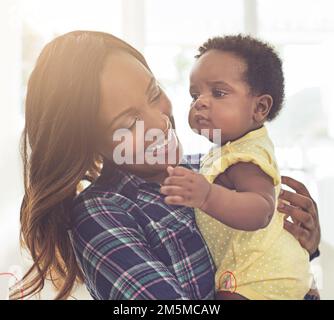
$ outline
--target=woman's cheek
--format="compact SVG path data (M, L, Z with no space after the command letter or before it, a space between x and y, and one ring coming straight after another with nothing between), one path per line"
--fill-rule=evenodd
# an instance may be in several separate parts
M165 115L171 116L172 114L172 106L171 102L167 96L164 91L162 91L161 98L160 107L159 105L160 109L161 112L167 114Z

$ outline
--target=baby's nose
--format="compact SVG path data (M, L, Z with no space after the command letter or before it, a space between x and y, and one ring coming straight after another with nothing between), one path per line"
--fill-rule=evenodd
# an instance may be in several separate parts
M197 99L195 103L195 107L198 111L199 110L203 108L208 108L209 106L209 99L208 97L204 95L200 95Z

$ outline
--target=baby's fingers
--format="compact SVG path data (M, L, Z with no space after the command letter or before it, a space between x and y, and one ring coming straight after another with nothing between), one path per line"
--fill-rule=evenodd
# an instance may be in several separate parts
M166 187L166 185L170 185L184 187L190 183L186 177L182 176L170 176L172 177L167 177L164 181L163 183Z
M191 170L181 166L177 166L173 168L174 167L169 166L167 169L168 172L170 176L178 176L191 175L195 173Z
M185 201L183 197L181 196L166 196L164 200L166 204L175 205L185 205Z
M161 193L168 196L177 195L182 195L184 190L183 189L182 187L178 186L162 186L160 189L160 193Z
M160 188L160 192L166 196L164 200L166 204L175 205L185 205L184 189L180 187L176 186L163 186Z

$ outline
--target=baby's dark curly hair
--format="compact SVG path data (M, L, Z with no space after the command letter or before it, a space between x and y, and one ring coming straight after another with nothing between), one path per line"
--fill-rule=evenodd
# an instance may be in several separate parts
M273 99L273 105L267 117L268 121L273 120L278 114L281 109L284 98L284 77L282 69L282 62L278 55L273 48L273 47L266 43L249 36L244 36L239 34L234 36L216 37L207 40L204 44L199 47L199 54L194 57L198 58L208 51L213 49L231 53L243 59L247 67L245 74L245 81L247 82L251 89L252 94L269 94Z

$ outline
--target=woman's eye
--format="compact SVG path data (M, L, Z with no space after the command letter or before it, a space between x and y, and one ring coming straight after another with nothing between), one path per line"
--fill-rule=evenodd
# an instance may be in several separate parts
M155 90L155 94L151 100L151 103L157 101L160 97L162 93L162 91L160 87L161 86L157 86L157 89Z
M140 118L136 116L131 124L128 128L129 129L133 129L135 126L138 120L139 122Z
M215 89L212 91L213 96L217 98L220 98L225 96L226 94L223 90Z

